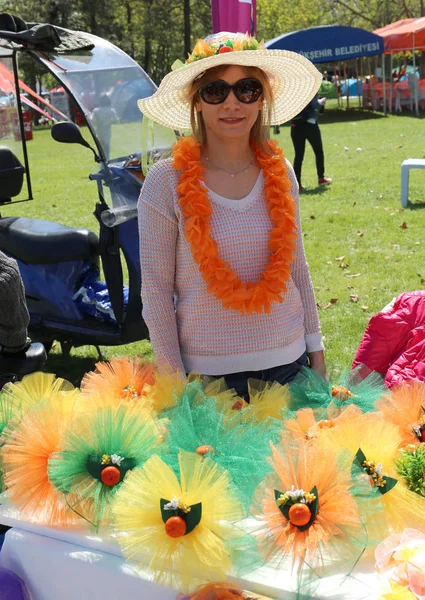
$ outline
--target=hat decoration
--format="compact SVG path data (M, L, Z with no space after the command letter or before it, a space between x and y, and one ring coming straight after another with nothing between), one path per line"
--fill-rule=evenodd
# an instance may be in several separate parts
M218 36L210 36L204 39L198 39L192 52L186 61L187 64L212 56L237 51L255 50L264 49L264 42L259 42L254 38L246 35L240 34L233 35L226 40L225 39L226 34L225 33Z

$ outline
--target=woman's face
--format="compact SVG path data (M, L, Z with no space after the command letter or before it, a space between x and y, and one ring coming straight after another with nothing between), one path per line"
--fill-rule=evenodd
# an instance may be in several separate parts
M224 101L219 104L209 104L205 102L200 98L195 105L196 110L201 113L204 121L207 136L212 135L221 138L231 139L236 138L248 137L262 107L263 101L261 96L256 102L249 104L243 103L238 100L232 90ZM250 77L249 70L239 66L230 66L215 74L214 80L223 80L231 85L244 78Z

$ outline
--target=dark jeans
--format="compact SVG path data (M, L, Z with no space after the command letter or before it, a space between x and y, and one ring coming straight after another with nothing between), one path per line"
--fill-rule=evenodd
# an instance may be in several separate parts
M291 136L295 151L295 157L293 166L298 183L301 185L301 170L305 152L306 139L310 143L315 154L318 179L323 178L325 170L324 163L324 156L322 140L319 125L305 122L297 125L291 125Z
M302 367L309 364L306 351L297 360L292 363L258 371L248 371L223 375L227 384L228 388L236 390L237 394L249 402L248 387L248 379L252 378L268 382L277 382L283 385L291 382L296 376Z

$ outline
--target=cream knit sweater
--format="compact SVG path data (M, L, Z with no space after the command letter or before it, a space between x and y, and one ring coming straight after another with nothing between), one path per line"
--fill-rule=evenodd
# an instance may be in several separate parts
M288 163L289 174L292 184L292 194L296 202L298 232L295 257L292 266L292 275L282 304L274 303L270 314L243 315L238 311L224 308L219 300L208 293L184 236L184 224L178 201L177 187L180 173L173 170L171 158L159 162L152 167L145 181L138 201L143 312L158 363L186 372L194 371L210 375L223 375L235 372L260 370L294 362L303 352L323 349L314 293L304 252L298 206L298 188L292 168ZM258 280L268 261L267 243L271 224L263 192L263 175L261 172L251 192L241 200L226 199L209 190L213 211L211 219L212 235L217 243L221 257L230 264L240 278L245 282Z

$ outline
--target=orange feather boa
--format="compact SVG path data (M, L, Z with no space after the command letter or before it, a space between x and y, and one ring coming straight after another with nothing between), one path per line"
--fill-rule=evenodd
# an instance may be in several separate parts
M268 154L260 149L259 145L253 144L257 163L263 171L265 179L264 192L273 226L270 232L268 247L270 254L267 266L258 281L245 283L241 280L227 262L219 256L217 243L211 238L211 227L209 219L212 213L212 209L203 177L205 169L201 162L201 146L191 137L182 137L173 148L173 167L182 172L178 187L179 201L185 221L185 236L190 245L194 260L198 265L202 277L207 284L207 290L223 303L225 308L229 308L239 311L243 314L262 313L270 313L272 302L281 303L289 281L297 234L295 219L295 205L291 192L291 186L283 153L274 141L268 141L273 154Z

